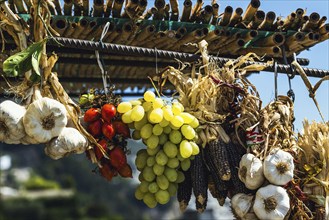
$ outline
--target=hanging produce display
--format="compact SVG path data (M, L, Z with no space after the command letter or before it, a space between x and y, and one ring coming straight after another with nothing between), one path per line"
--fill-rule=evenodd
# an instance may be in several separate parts
M115 25L106 32L99 31L103 26L94 21L83 18L78 21L68 21L66 17L52 17L53 14L62 15L61 6L57 0L52 5L44 1L27 5L33 21L29 30L21 18L12 13L16 10L24 15L27 11L21 1L1 3L0 19L8 21L1 26L14 40L20 51L6 59L2 65L5 77L22 77L22 82L15 86L9 85L8 93L17 97L16 102L6 100L0 103L0 141L7 144L44 145L45 154L55 160L74 154L84 154L96 166L95 171L109 181L118 176L131 179L134 167L128 163L127 156L129 152L128 139L140 140L145 146L137 152L134 165L140 173L138 177L139 183L135 190L135 197L151 208L168 203L172 197L176 197L181 211L185 211L190 203L193 194L195 198L195 209L201 213L207 209L208 193L222 206L230 199L232 213L239 219L297 219L301 217L307 219L329 219L328 165L329 161L329 124L304 121L304 132L296 136L293 129L294 115L294 104L289 96L278 96L271 102L263 106L257 88L246 78L249 72L261 71L274 62L246 64L263 58L258 55L265 51L268 57L277 57L271 51L279 54L282 44L290 42L286 49L291 53L313 45L328 38L328 25L324 24L325 19L314 13L306 17L304 10L298 9L284 20L275 18L275 14L258 10L261 2L252 0L243 16L240 8L234 11L228 6L222 15L218 15L218 5L214 0L211 6L204 6L201 0L192 7L192 1L184 1L183 13L179 19L178 1L170 1L169 5L163 0L157 0L151 10L146 9L147 1L128 1L122 14L123 1L108 1L104 9L104 3L94 2L92 15L96 17L109 16L116 18L146 19L180 21L216 25L227 29L202 28L188 31L184 26L174 30L165 30L152 35L156 28L149 25L142 28L130 20L120 27ZM90 34L96 38L103 34L104 41L134 45L159 44L168 49L201 53L200 63L180 63L180 69L169 65L154 77L158 84L155 93L150 90L145 92L142 98L124 102L114 93L114 87L106 87L106 77L102 74L104 89L93 88L80 95L78 104L71 99L61 84L57 74L53 70L58 59L56 54L47 54L46 48L50 38L67 35L75 37L82 36L87 39ZM71 15L73 7L75 15L88 15L89 7L85 2L64 3L64 15ZM226 54L243 55L220 66L211 59L209 48ZM294 60L293 65L299 71L316 105L315 92L327 76L312 88L298 63ZM174 87L177 96L165 97L162 93L168 86ZM274 31L271 35L259 38L256 30ZM283 35L280 31L295 30L294 35ZM230 33L234 28L254 31ZM102 62L98 52L97 61ZM103 74L104 66L99 64ZM304 43L305 34L309 39ZM30 39L25 37L31 33Z

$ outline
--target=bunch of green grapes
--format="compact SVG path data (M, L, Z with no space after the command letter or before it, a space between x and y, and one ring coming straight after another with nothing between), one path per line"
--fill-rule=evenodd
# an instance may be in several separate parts
M163 99L157 98L153 92L146 91L143 99L120 103L117 108L118 112L122 114L122 121L130 126L133 130L132 137L136 140L142 139L147 148L138 151L135 163L138 169L141 173L139 177L140 183L135 192L135 197L143 202L151 208L158 204L166 204L170 199L170 197L176 195L177 188L177 184L185 180L183 172L189 169L193 157L199 153L199 146L193 141L197 139L197 134L195 130L199 125L197 118L190 114L184 111L184 107L178 102L174 102L170 105L165 103Z

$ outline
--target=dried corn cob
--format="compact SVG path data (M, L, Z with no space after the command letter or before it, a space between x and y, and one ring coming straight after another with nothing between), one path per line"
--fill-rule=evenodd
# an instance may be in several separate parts
M199 154L195 156L194 160L191 161L191 166L190 168L193 192L195 196L196 200L195 199L196 204L196 208L199 213L201 213L206 209L207 201L208 180L207 169L203 161L203 159L202 154Z
M177 201L178 199L180 209L182 212L185 211L191 198L192 190L192 185L190 169L186 171L182 171L184 174L185 178L183 182L178 184L177 195Z
M220 206L223 206L225 202L226 196L227 198L228 191L226 190L226 186L224 182L219 180L218 177L216 181L215 181L210 173L209 172L208 181L208 188L210 192L214 199L215 198L216 198ZM217 181L217 185L216 183Z

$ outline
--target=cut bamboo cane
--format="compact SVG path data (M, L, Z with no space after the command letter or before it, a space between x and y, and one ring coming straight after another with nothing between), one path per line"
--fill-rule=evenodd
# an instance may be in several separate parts
M285 44L287 48L288 48L290 52L292 48L297 47L295 46L301 43L299 42L302 42L305 38L305 34L302 32L296 32L296 33L286 38Z
M73 31L72 38L78 38L83 31L85 31L89 24L89 21L87 19L83 18L77 23L77 25L74 32Z
M318 28L319 28L323 25L324 25L327 19L327 17L326 16L322 16L318 22L316 26Z
M30 12L30 8L32 7L32 1L30 0L24 0L24 2L27 8L27 12ZM54 0L54 3L56 6L55 2Z
M165 20L169 20L170 18L170 4L166 4L164 10L164 15L163 19Z
M27 11L24 5L22 0L14 0L13 3L14 1L14 5L15 5L17 10L19 14L26 14L27 12Z
M147 20L148 19L153 15L157 13L158 9L154 7L150 8L150 9L146 11L146 13L141 16L141 19L143 19Z
M229 27L233 27L234 26L241 21L242 17L243 9L239 7L238 8L237 7L232 15L228 25Z
M325 33L327 34L322 34L320 37L320 42L324 41L329 39L329 33Z
M120 27L116 27L115 30L116 31L114 31L106 38L105 42L112 43L118 36L122 34L122 28Z
M213 15L213 7L210 5L205 6L202 10L201 15L202 13L201 18L202 16L201 22L204 24L209 24L211 19Z
M183 10L182 15L180 19L181 22L185 22L189 21L189 18L191 14L192 5L192 1L190 0L185 0L183 4Z
M241 37L241 33L239 32L237 32L232 35L231 34L230 32L226 33L225 34L226 40L221 39L220 43L217 43L217 45L215 47L216 50L220 50L227 47L227 45L233 44L234 42L238 41Z
M277 20L275 21L270 29L271 30L273 31L278 29L282 29L284 22L281 18L282 17L277 17Z
M71 37L71 36L74 32L77 26L77 23L73 22L69 22L68 26L63 34L64 37Z
M140 44L139 43L139 42L143 42L144 41L148 39L146 38L148 38L155 33L156 29L154 25L149 25L145 27L137 34L137 35L131 44L134 45Z
M153 20L162 20L164 18L165 10L166 5L165 0L155 0L154 6L157 8L157 12L153 15Z
M104 17L110 17L112 9L113 1L114 0L107 0L106 3L104 15Z
M241 40L242 38L246 43L258 36L258 31L254 30L251 30L241 36Z
M186 43L191 43L196 42L200 40L204 37L204 30L202 29L197 29L187 34L179 40L176 44L177 45L172 45L171 49L172 48L178 49L181 45L182 45Z
M269 11L266 15L265 20L259 25L258 30L267 30L271 28L276 17L276 15L273 11Z
M178 0L170 0L170 5L172 10L172 14L171 15L170 20L174 21L178 21L179 13Z
M220 54L234 54L239 50L245 45L245 41L242 39L238 39L230 43L225 45L226 46L219 48L221 49L218 49Z
M74 13L74 16L81 16L82 14L83 8L83 4L82 0L73 0L74 10L73 9Z
M220 16L220 20L218 24L218 25L223 26L227 26L229 23L233 12L233 8L231 6L227 6L224 11L223 16Z
M115 39L113 42L119 44L123 44L128 40L129 36L133 33L134 27L133 23L129 21L129 22L124 23L122 28L122 32L121 35L116 38Z
M303 16L305 12L305 10L301 8L297 8L299 9L296 9L295 13L296 13L297 18L300 18L300 20Z
M260 56L264 56L265 55L275 57L281 57L282 53L280 47L276 46L272 46L274 47L268 47L246 48L242 48L237 51L238 54L243 55L244 55L251 52L254 53L255 53Z
M138 4L136 13L136 17L138 17L142 16L144 12L146 9L148 3L147 0L140 0Z
M319 32L322 36L323 35L329 32L329 23L325 24L324 24L319 28Z
M293 12L291 14L287 16L287 17L284 21L283 28L287 30L291 29L291 27L293 24L296 18L296 14L297 13Z
M61 36L63 36L63 34L68 26L68 23L66 19L57 19L53 21L53 24L52 28Z
M157 45L157 49L158 48L166 49L172 45L173 45L179 40L182 38L182 34L181 36L180 34L176 32L175 36L173 38L169 38L165 41Z
M319 43L320 37L321 35L317 33L313 33L313 36L311 40L302 42L302 45L305 47L310 47L318 43Z
M265 19L265 12L261 10L258 10L255 14L254 19L249 23L248 28L255 29L257 29L260 25Z
M130 0L125 2L127 3L124 9L124 11L121 16L123 18L129 18L131 19L135 17L136 11L139 1L140 0Z
M186 27L182 26L180 26L177 30L176 32L182 36L184 36L187 32L187 31Z
M57 15L62 15L62 8L59 0L53 0L53 2L55 6L55 8ZM30 2L32 7L32 4L30 0L25 0L25 3L28 4L26 2Z
M8 0L8 6L11 11L15 14L17 14L14 2L14 0Z
M218 30L220 29L216 29L210 32L209 33L204 39L205 40L208 42L214 41L215 40L219 38L223 35L224 35L224 30L222 29Z
M104 0L94 0L93 3L93 17L103 17L104 13Z
M260 6L260 1L258 0L251 0L251 1L248 6L243 17L242 18L242 22L244 22L247 26L249 23L253 18L256 12Z
M155 0L154 5L158 10L165 7L166 4L165 0Z
M190 22L194 22L196 19L198 13L201 9L203 5L203 0L197 0L197 1L195 5L192 9L190 18L189 19Z
M86 39L89 34L90 36L90 33L94 33L92 32L96 29L97 23L95 20L91 20L93 21L90 21L88 25L80 35L79 38L82 39Z
M263 47L270 46L278 46L282 45L285 41L285 36L281 33L277 33L277 32L265 38L260 39L254 42L253 45L256 46L265 46Z
M303 40L303 41L298 42L298 44L296 43L290 46L289 49L291 52L300 51L298 50L303 50L305 46L306 48L307 46L305 45L310 45L315 44L316 40L315 42L315 37L313 32L310 32L306 34L304 39Z
M318 26L317 25L317 24L320 18L319 14L315 12L314 12L310 14L309 19L303 26L301 30L306 32L311 31Z
M101 25L96 27L84 38L87 40L99 41L102 33L104 29L105 25ZM106 37L102 38L105 39L105 38Z
M115 18L119 18L121 13L122 8L124 1L125 0L114 0L114 2L112 10L112 17Z
M64 0L64 15L67 16L71 16L72 14L72 12L73 0Z
M83 9L82 8L83 11L83 16L89 16L89 0L82 0L83 2L83 7L82 5Z
M212 25L216 25L218 21L219 13L218 15L219 8L219 4L213 2L212 4L213 12L213 16L211 22Z

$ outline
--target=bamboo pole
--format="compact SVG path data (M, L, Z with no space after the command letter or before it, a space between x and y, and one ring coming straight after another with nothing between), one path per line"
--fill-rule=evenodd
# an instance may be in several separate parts
M104 13L104 0L94 0L93 3L93 17L103 17Z
M291 52L292 48L296 47L296 45L300 44L305 38L305 34L302 32L296 32L296 33L288 37L287 38L285 42L286 47L290 50Z
M219 8L219 4L218 4L215 2L212 3L213 12L213 16L211 22L212 25L216 25L218 21L219 13L218 15Z
M124 23L122 28L122 32L120 36L117 36L113 42L119 44L123 44L128 40L129 36L133 33L134 27L133 23L131 21L127 21L129 22Z
M204 39L205 40L209 43L210 42L215 40L219 38L224 34L224 30L222 29L218 30L220 29L216 29L210 32L209 33Z
M210 5L206 5L201 11L201 22L204 24L209 24L211 19L213 15L213 7Z
M27 12L27 11L24 5L22 0L13 0L14 4L15 5L17 10L19 14L26 14Z
M239 50L245 45L245 41L242 39L238 39L230 43L225 45L225 46L218 49L219 51L219 53L224 54L234 54Z
M136 17L138 17L142 16L147 7L148 2L146 1L148 0L140 0L137 7Z
M59 0L53 0L53 2L55 6L55 8L57 15L62 15L63 13L62 12L62 8ZM25 2L30 2L30 0L25 0ZM32 7L32 2L31 5Z
M326 16L322 16L318 22L317 23L316 27L319 28L323 25L324 25L327 19L327 17Z
M241 21L243 12L243 9L239 7L238 8L237 7L232 15L228 25L229 27L233 27L234 26Z
M304 50L306 46L307 47L310 47L308 46L313 45L319 41L320 35L315 35L315 33L311 32L310 32L306 34L304 39L302 39L304 40L298 43L300 44L295 44L290 47L289 48L291 52L295 52L300 50Z
M254 30L251 30L249 31L243 35L241 36L241 40L242 39L246 42L248 42L258 36L258 31Z
M117 37L118 36L122 34L122 28L117 26L116 26L115 30L107 37L105 41L109 43L112 43Z
M79 38L82 39L86 39L87 37L88 36L94 32L94 31L97 27L97 22L95 20L91 20L93 21L90 21L88 25L80 35Z
M83 8L83 4L82 0L73 0L74 10L73 9L74 13L74 16L81 16L82 14Z
M258 10L255 14L254 19L249 23L248 28L255 29L257 29L260 25L265 19L265 12L261 10Z
M75 22L69 22L68 26L63 34L64 37L71 37L71 36L74 32L77 26L77 23Z
M162 20L164 17L166 4L165 0L155 0L154 5L157 9L157 11L153 16L153 20Z
M140 0L128 0L127 2L126 0L126 5L123 12L121 16L123 18L129 18L131 19L135 17L136 11L139 1Z
M177 49L182 45L186 43L192 43L196 42L200 40L204 37L204 30L202 29L198 29L189 33L184 36L174 45L171 45L173 46L169 48L172 49Z
M73 0L64 0L64 15L67 16L71 16L72 14L72 12Z
M183 4L183 10L182 15L180 19L181 22L185 22L189 21L189 20L191 13L192 5L192 1L190 0L185 0Z
M291 14L287 16L287 17L284 21L283 28L287 30L290 29L295 20L297 15L295 14L297 13L293 12Z
M165 20L169 20L170 18L170 4L166 4L164 10L164 15L163 19Z
M113 0L107 0L105 6L106 4L105 8L104 17L110 17L112 9L113 4Z
M14 0L8 0L8 6L11 11L15 14L17 14L16 8L15 7Z
M147 20L148 19L153 15L157 13L158 9L154 7L150 8L150 9L145 12L147 13L144 13L141 17L141 19L143 19Z
M320 18L319 14L315 12L314 12L310 14L309 19L303 26L301 30L306 32L309 31L310 31L316 28L317 26L317 24Z
M112 10L112 17L115 18L119 18L121 13L122 8L124 1L125 0L114 0L114 2Z
M234 45L234 41L235 42L241 39L242 41L241 37L241 33L239 32L237 32L232 35L231 36L231 32L226 32L228 33L224 33L226 38L224 41L224 39L220 39L220 40L219 44L218 42L214 49L219 50L220 50L227 47L227 45ZM240 43L242 43L241 40Z
M278 29L282 29L284 22L281 18L282 17L277 17L277 20L275 21L270 29L271 30L273 31Z
M135 38L131 43L131 45L138 45L142 42L146 40L152 35L155 33L156 29L154 25L149 25L147 26L142 29L141 30L136 36Z
M223 26L227 26L229 23L233 12L233 8L231 6L227 6L224 11L223 15L221 17L220 15L220 20L218 24L218 25Z
M174 21L178 21L179 13L178 0L170 0L170 5L172 10L172 14L171 15L170 20Z
M256 12L260 6L260 1L258 0L251 0L251 1L248 6L243 17L242 18L242 22L244 22L247 26L249 23L253 18Z
M270 11L266 14L265 19L260 25L259 24L258 30L267 30L271 28L276 17L276 16L275 12L271 11Z
M319 28L319 32L322 36L323 35L329 32L329 23L325 24L324 24Z
M194 22L196 19L198 13L201 9L203 5L203 0L197 0L197 1L195 5L192 9L190 18L189 19L190 22Z
M72 38L78 38L83 31L85 31L89 24L89 21L87 19L83 18L80 20L78 21L80 22L78 22L74 32L73 31Z
M256 46L265 46L263 47L270 46L278 46L282 45L285 41L285 36L281 33L276 32L276 33L273 34L265 38L260 39L254 42L253 45Z
M282 54L280 47L276 46L271 46L273 47L260 47L254 48L256 47L250 48L242 48L237 51L238 54L243 55L251 52L255 53L260 56L261 56L265 55L275 57L280 57Z
M57 19L53 21L53 25L52 28L61 36L63 36L63 34L67 28L68 27L68 23L66 19Z

